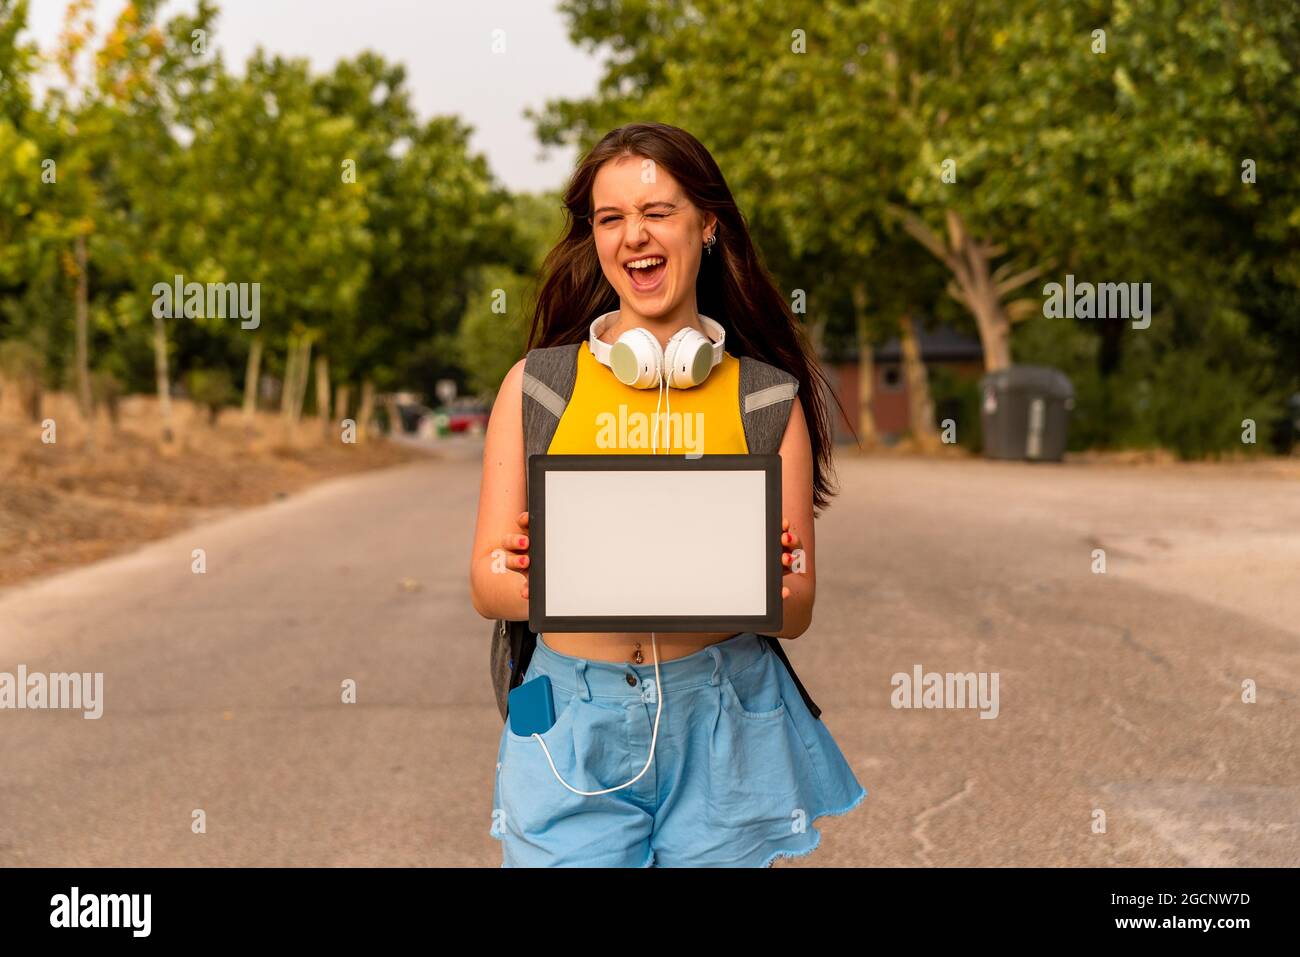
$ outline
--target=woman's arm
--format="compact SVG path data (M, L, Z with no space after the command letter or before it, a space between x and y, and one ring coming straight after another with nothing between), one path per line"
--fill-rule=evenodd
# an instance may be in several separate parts
M524 445L522 422L522 383L524 362L521 358L507 373L495 399L486 430L478 511L470 568L470 583L473 606L480 615L488 619L527 620L528 600L522 595L527 583L525 575L512 569L519 567L520 557L506 552L506 545L517 549L518 538L527 534L517 523L518 516L527 509Z
M797 548L802 551L791 565L792 573L783 576L782 584L790 593L785 599L783 628L778 632L768 632L778 638L795 639L810 627L816 590L813 502L813 469L811 443L801 403L796 399L792 403L786 430L779 451L782 461L782 516L789 521L790 531L797 536Z

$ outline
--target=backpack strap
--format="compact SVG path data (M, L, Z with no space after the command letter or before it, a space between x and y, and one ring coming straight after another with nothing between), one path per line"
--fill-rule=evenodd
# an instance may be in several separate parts
M739 385L741 417L748 449L753 454L774 454L778 452L784 436L792 402L796 395L799 383L794 376L772 365L752 357L742 356L740 360Z
M755 454L774 454L778 452L783 439L799 384L794 376L770 364L754 358L741 356L740 360L739 393L742 422L749 451ZM780 639L770 636L763 636L769 647L785 666L812 715L820 720L821 711L803 685L785 653Z
M525 447L525 477L528 473L527 460L532 454L544 454L548 449L560 419L571 397L576 380L578 350L584 344L578 343L530 350L526 356L521 396ZM529 629L526 621L496 620L494 627L490 665L499 710L504 721L508 716L509 691L521 684L536 646L537 634Z
M522 388L523 396L523 423L525 442L525 460L535 454L545 454L573 391L576 380L578 352L584 342L530 350L526 357Z

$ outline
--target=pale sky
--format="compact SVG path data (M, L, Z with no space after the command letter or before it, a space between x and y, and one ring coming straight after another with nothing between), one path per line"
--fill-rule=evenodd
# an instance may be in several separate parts
M540 109L548 98L590 96L599 78L601 57L588 55L570 42L554 0L220 0L215 40L232 72L240 69L257 44L279 54L308 57L316 69L327 70L338 60L369 48L406 65L413 106L423 118L453 113L475 128L470 141L471 149L485 155L496 177L512 190L541 190L562 186L577 159L572 149L551 150L545 158L522 111L526 107ZM66 0L30 0L29 31L44 51L54 44L61 29ZM123 6L123 0L97 0L98 23L109 25ZM197 0L169 0L162 6L162 19L195 9ZM495 30L504 31L504 53L492 52Z

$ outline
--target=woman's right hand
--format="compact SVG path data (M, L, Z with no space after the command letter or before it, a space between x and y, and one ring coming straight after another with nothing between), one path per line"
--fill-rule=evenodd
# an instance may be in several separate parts
M526 599L529 595L528 587L529 579L528 567L529 563L528 549L529 541L527 534L528 526L528 511L519 513L516 522L522 534L511 533L503 538L503 546L507 553L506 564L508 568L519 572L523 577L523 586L520 593L521 597Z

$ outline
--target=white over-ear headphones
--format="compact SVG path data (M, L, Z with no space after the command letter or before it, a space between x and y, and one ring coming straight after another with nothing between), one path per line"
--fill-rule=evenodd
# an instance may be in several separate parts
M704 315L697 314L704 328L717 337L717 342L712 342L693 327L685 327L673 335L662 350L656 337L643 327L635 327L622 333L614 344L607 344L599 338L611 318L619 313L615 310L598 316L590 325L589 346L594 358L609 367L620 382L638 389L659 388L669 397L668 415L671 423L671 388L687 389L699 385L722 360L724 355L725 331L719 323ZM657 402L652 433L652 450L657 451L659 411Z
M638 389L646 389L663 384L680 389L690 388L702 383L714 367L721 363L724 353L725 331L721 325L707 316L700 315L701 324L717 341L711 341L690 325L674 334L662 350L654 335L642 327L632 328L621 334L614 344L607 344L599 338L611 319L619 314L616 310L597 317L591 324L589 342L592 354L599 362L609 367L620 382Z

